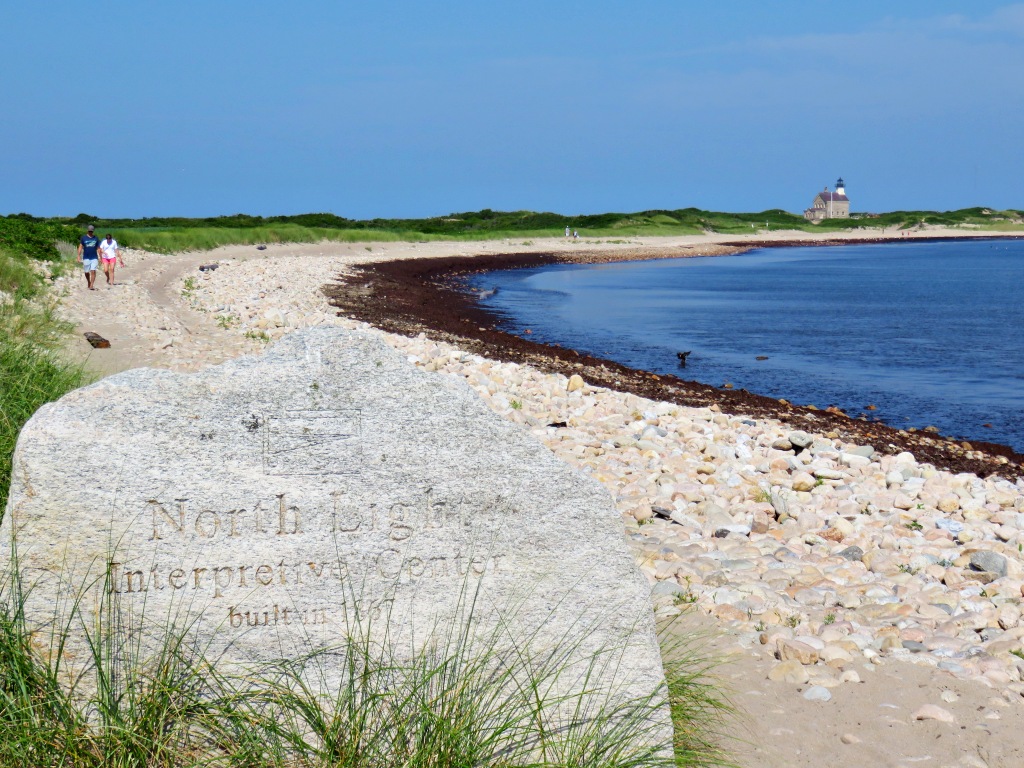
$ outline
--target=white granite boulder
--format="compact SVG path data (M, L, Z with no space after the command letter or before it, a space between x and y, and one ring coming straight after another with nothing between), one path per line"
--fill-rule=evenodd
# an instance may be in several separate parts
M412 644L464 617L467 602L474 602L473 627L484 633L504 624L508 637L539 654L567 649L565 686L582 685L575 677L600 652L616 651L598 677L622 696L647 696L664 682L646 582L636 568L625 543L621 519L600 485L569 468L523 431L493 414L461 379L418 371L397 352L365 333L322 328L289 335L259 357L242 358L191 375L142 368L113 376L42 407L22 431L15 454L11 494L0 532L3 562L16 551L31 626L41 629L74 613L66 654L83 653L83 629L99 611L114 609L154 649L167 625L190 629L204 643L210 656L241 667L337 646L355 620L386 628L393 642ZM671 738L666 714L661 733Z

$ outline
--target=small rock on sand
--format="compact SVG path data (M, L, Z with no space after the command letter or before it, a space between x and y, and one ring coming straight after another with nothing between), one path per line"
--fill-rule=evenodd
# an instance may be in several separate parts
M955 723L955 717L947 710L936 705L926 704L919 708L912 716L912 720L918 721L929 720L934 720L946 723Z
M819 685L812 685L803 694L803 698L809 701L826 702L830 701L832 697L831 693L826 687Z
M778 682L782 682L800 685L805 683L810 679L807 671L797 660L787 660L781 662L773 667L768 674L768 679Z

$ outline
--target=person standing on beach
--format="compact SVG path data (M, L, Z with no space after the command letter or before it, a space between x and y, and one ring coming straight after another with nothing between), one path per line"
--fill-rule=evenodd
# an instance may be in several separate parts
M94 232L94 226L89 224L86 235L81 236L77 251L78 262L82 263L87 284L89 290L95 290L95 282L99 256L98 251L99 241Z
M565 237L568 238L570 237L570 227L567 225L565 229Z
M124 266L123 259L117 241L113 239L109 232L99 246L102 260L102 267L107 279L108 285L114 285L115 266L119 260L122 267Z

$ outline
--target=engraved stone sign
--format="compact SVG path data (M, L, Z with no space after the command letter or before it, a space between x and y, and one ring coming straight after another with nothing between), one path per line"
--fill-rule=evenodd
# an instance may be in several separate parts
M490 412L462 379L420 371L370 333L318 328L288 336L260 356L243 358L190 375L143 368L112 376L43 407L23 429L15 454L10 500L0 530L0 555L7 564L15 551L32 626L45 627L59 614L78 610L67 649L73 654L83 638L75 634L102 605L117 605L144 642L158 643L160 630L172 625L196 632L211 655L232 664L249 665L337 646L354 620L385 622L392 636L412 638L454 618L472 596L475 623L487 628L500 621L534 644L566 642L581 656L609 647L621 649L610 675L630 695L648 694L664 682L646 583L635 568L615 507L601 486L568 468L522 430Z

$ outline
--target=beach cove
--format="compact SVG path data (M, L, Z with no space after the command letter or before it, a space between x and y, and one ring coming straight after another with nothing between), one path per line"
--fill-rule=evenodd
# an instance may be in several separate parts
M906 430L926 430L957 437L960 442L986 441L1024 450L1024 385L1024 240L946 240L753 249L732 257L636 261L612 264L557 264L492 272L467 278L486 310L498 318L500 329L550 346L556 344L637 369L749 391L802 404L838 408L855 418L877 421ZM678 351L690 351L684 367L677 358Z
M569 464L600 481L611 492L664 619L691 606L717 631L716 648L736 656L734 698L750 719L733 734L750 742L746 765L863 764L866 759L928 756L934 765L1012 765L1022 760L1022 708L1020 603L1024 586L1024 494L1019 456L999 447L955 445L936 436L906 433L741 392L702 387L581 357L568 350L522 347L516 360L470 303L457 304L455 285L427 286L436 298L431 316L406 314L400 295L424 301L427 293L387 293L399 259L425 265L412 273L422 286L432 257L467 258L479 269L507 258L639 258L734 252L766 241L731 237L617 244L586 242L328 245L241 247L168 257L132 252L124 276L130 284L88 294L77 275L65 279L64 312L84 330L94 330L111 339L117 362L101 361L111 368L150 364L186 371L258 349L293 329L318 325L378 328L382 338L426 369L465 378L493 409L528 431ZM319 290L325 284L341 312ZM373 278L355 268L374 264Z

